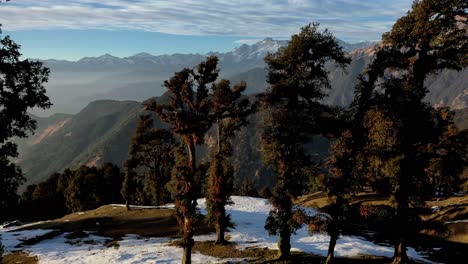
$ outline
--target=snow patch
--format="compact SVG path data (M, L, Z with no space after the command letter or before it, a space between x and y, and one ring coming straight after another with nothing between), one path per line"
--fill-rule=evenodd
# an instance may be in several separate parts
M42 241L35 245L22 247L21 249L38 257L41 263L94 263L98 264L119 263L181 263L182 249L171 245L172 238L145 238L135 235L128 235L118 241L119 247L107 247L103 244L109 239L91 234L87 237L78 239L67 239L65 233L54 238ZM264 228L265 221L271 209L270 203L265 199L249 197L232 196L232 205L227 206L227 210L236 226L236 228L227 233L231 241L237 243L239 249L250 247L277 249L277 236L269 236ZM371 255L392 257L394 249L390 246L378 245L361 237L349 236L343 236L338 239L335 252L337 256L345 256L349 257L361 255ZM307 252L325 256L328 248L329 236L324 234L308 235L307 226L298 230L291 238L292 250ZM32 230L16 231L10 228L0 230L7 253L12 250L24 240L45 234L52 230ZM192 258L194 263L224 263L229 260L216 258L193 252ZM420 252L416 252L413 248L408 248L408 255L413 259L429 263ZM194 236L195 241L216 240L216 234ZM200 212L206 215L206 204L204 199L198 199ZM174 208L174 204L156 207L151 206L131 206L138 208ZM318 212L312 209L303 208L310 214L317 214ZM115 208L125 206L118 204L110 204Z

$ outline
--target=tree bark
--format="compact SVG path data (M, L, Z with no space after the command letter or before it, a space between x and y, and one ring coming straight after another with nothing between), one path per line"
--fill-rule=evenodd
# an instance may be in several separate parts
M284 232L280 232L280 235L278 241L279 255L279 259L285 259L290 257L290 253L291 245L290 243L291 233L287 231L282 231Z
M191 264L191 246L185 246L184 249L182 261L182 264Z
M128 199L125 200L126 203L125 204L127 211L131 210Z
M188 150L189 159L189 163L190 169L192 173L195 173L196 166L195 145L194 141L191 137L190 139L188 139L186 143Z
M330 237L330 239L328 251L327 257L325 263L326 264L331 264L333 262L334 254L334 250L336 245L337 239L338 237L334 235Z
M183 237L183 247L184 251L183 253L182 264L191 264L191 251L193 244L193 239L192 241L193 233L193 227L192 223L191 218L193 214L193 201L190 201L190 203L185 205L187 207L184 214ZM192 136L185 141L188 149L190 171L192 175L191 179L188 179L185 192L190 196L193 197L193 189L194 177L196 170L196 163L195 144Z
M407 255L406 248L406 246L403 240L401 240L395 248L395 251L393 260L392 264L400 264L409 263L409 259Z
M221 137L221 131L220 122L221 121L217 120L217 153L219 154L221 150L221 141L220 143Z
M216 244L222 244L220 245L226 244L225 236L225 232L224 228L219 227L217 230L217 239Z

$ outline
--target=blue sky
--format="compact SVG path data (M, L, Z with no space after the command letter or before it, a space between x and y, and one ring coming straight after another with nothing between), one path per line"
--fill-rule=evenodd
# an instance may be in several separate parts
M209 51L227 51L243 43L251 43L266 37L286 39L292 34L297 33L303 25L315 21L328 28L339 38L352 43L367 40L379 40L382 33L389 30L394 22L410 8L412 0L229 0L62 0L14 0L0 4L0 21L4 34L10 34L22 47L24 57L65 59L74 60L87 56L96 56L108 53L121 57L129 56L141 52L156 54L189 53L205 53Z

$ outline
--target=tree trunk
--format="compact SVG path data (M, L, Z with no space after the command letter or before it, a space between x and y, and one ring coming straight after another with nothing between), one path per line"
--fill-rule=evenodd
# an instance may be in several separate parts
M221 129L220 122L221 121L217 120L217 153L219 154L221 150L221 144L220 140L221 136Z
M193 244L193 239L192 241L193 233L193 227L192 223L191 218L195 212L192 208L194 208L193 202L193 190L194 178L196 170L196 160L195 145L194 141L192 137L185 140L188 150L190 171L192 175L191 179L188 179L186 188L185 192L190 198L191 196L189 204L186 204L187 208L185 208L184 216L183 233L183 245L184 251L183 253L182 264L191 264L191 251Z
M127 211L132 210L130 208L129 201L127 198L125 201L126 203L125 204Z
M338 237L333 235L333 236L330 237L330 239L328 251L327 257L325 263L326 264L331 264L333 262L334 254L334 250L336 245L337 239Z
M401 264L408 263L409 260L407 255L405 242L404 243L402 239L395 248L395 251L393 260L392 264Z
M185 246L184 249L183 253L182 264L191 264L191 246Z
M194 141L191 137L190 139L188 139L186 143L188 150L189 160L189 164L191 172L194 174L196 169L196 162L195 145Z
M278 241L279 255L279 259L285 259L289 257L290 257L290 253L291 245L290 243L291 233L287 231L282 231L284 232L280 232L280 235Z
M216 244L222 244L220 245L226 244L225 236L225 232L224 228L220 227L218 228L217 229L217 239Z

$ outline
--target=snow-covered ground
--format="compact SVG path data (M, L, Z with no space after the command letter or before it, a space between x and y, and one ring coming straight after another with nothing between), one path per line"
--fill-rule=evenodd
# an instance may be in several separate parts
M181 263L182 249L170 245L171 238L145 238L129 234L119 241L119 248L109 247L103 245L108 238L91 235L83 239L67 239L65 233L52 239L46 240L31 246L22 246L21 249L38 257L41 263L156 263ZM277 237L269 237L264 227L265 220L271 207L267 200L258 198L233 196L234 205L228 206L227 210L237 227L228 233L230 240L237 243L239 248L252 247L265 247L276 249L276 243ZM336 250L336 256L353 256L365 254L390 257L393 253L393 248L385 246L377 245L360 237L344 236L337 241ZM292 249L326 256L329 239L328 235L316 234L310 237L305 226L292 236ZM14 231L13 227L0 230L0 232L6 251L18 250L17 246L23 240L47 233L51 230ZM193 252L193 263L219 263L227 261ZM423 255L409 247L408 254L414 259L431 263L425 259ZM195 236L196 241L215 240L215 235L209 235ZM205 199L199 199L199 207L202 213L206 213ZM309 209L310 214L314 211Z

